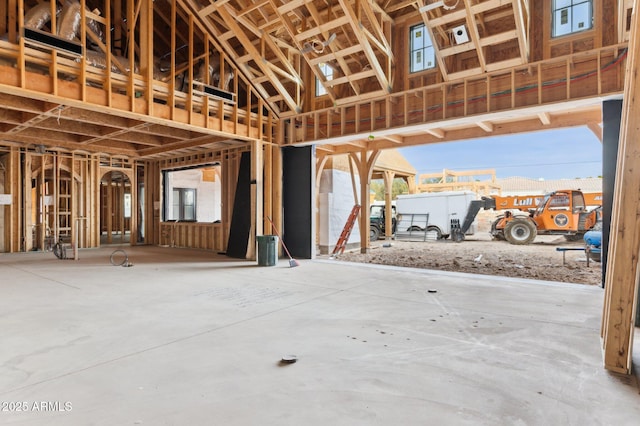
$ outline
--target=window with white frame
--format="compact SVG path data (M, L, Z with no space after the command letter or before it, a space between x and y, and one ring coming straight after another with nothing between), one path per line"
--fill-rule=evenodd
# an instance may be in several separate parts
M424 23L410 27L410 72L413 73L433 68L436 66L435 55L435 50L431 39L426 29Z
M591 29L593 25L593 0L552 0L552 36L557 37L575 33Z
M185 221L196 221L196 190L191 188L173 188L172 213L172 217L174 220Z
M326 81L329 81L333 79L333 68L329 64L325 63L320 63L318 66L321 72L324 76ZM322 96L328 93L325 87L320 80L321 79L316 78L316 96Z

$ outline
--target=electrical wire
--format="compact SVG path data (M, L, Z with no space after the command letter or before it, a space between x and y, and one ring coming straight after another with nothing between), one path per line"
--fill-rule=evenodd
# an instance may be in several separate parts
M581 81L594 76L601 72L605 72L617 65L626 58L629 50L625 47L618 56L600 68L577 75L568 79L564 78L546 81L540 85L542 89L552 88L564 85L568 82L572 83ZM486 102L488 96L484 94L464 100L451 101L445 104L447 108L453 107L454 108L474 104L480 102ZM514 93L526 93L538 90L538 83L515 88ZM495 99L513 95L511 88L489 94L491 99ZM405 114L398 113L392 115L392 119L406 116L414 116L425 113L423 108L409 111ZM440 104L436 104L427 108L428 113L436 113L443 110L444 105ZM338 127L347 124L355 124L357 120L348 120L333 122L331 127ZM313 118L309 118L306 122L306 128L313 128L315 124ZM387 121L387 116L379 116L372 119L376 122ZM360 123L365 123L373 121L368 116L359 120ZM297 124L302 125L299 121Z
M127 253L122 249L117 249L112 253L110 257L110 261L111 265L116 266L130 267L134 265L129 261L129 259ZM116 260L119 254L121 254L124 256L122 260L123 261Z

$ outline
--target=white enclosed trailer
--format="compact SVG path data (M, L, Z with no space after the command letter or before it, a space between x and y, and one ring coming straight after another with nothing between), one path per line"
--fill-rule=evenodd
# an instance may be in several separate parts
M455 219L460 226L464 221L470 202L476 199L476 193L469 191L447 191L445 192L397 195L396 206L398 218L397 232L408 231L410 226L415 230L423 230L424 222L421 218L428 214L427 232L435 239L446 238L451 234L451 222ZM475 232L475 224L472 224L466 234L470 235Z

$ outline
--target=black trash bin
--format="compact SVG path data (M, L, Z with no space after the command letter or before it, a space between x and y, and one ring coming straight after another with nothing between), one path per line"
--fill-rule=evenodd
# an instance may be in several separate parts
M278 256L278 252L277 248L278 244L278 236L274 235L266 235L262 236L257 236L257 248L258 266L273 266L277 264Z

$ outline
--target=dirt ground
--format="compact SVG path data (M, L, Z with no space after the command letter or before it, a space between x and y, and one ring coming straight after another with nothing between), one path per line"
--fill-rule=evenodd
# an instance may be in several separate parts
M464 242L456 243L450 240L428 241L402 241L396 240L388 241L380 240L374 243L369 253L361 254L359 249L336 256L338 261L369 263L439 270L524 278L592 285L601 285L601 264L590 260L588 268L585 251L565 251L566 262L563 266L563 253L555 249L561 247L584 248L583 241L567 242L563 236L538 236L532 244L522 246L512 245L505 241L492 241L488 233L477 233L467 237Z

